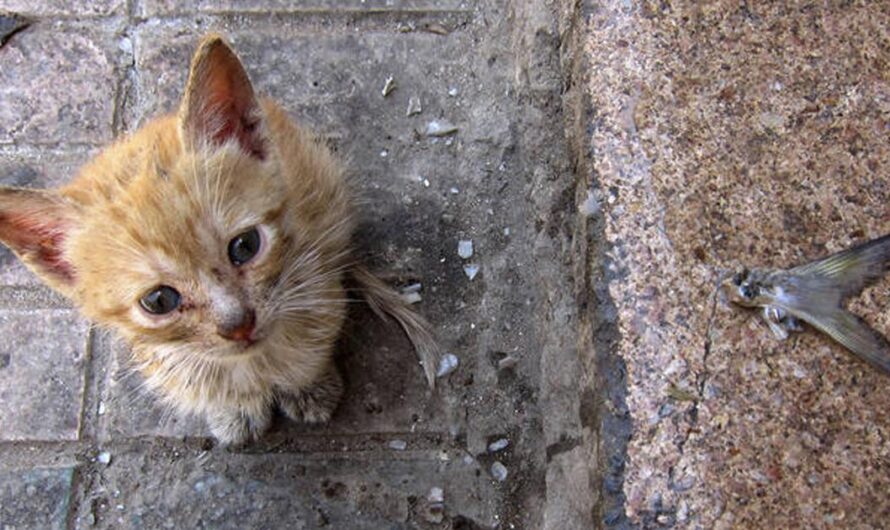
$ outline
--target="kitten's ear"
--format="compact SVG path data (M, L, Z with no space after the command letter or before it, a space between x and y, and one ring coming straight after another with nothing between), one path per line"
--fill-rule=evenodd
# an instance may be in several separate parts
M9 247L37 274L47 283L64 294L68 292L75 279L74 267L66 260L63 250L64 241L75 224L73 207L52 191L0 187L0 241Z
M202 40L192 60L189 77L180 110L179 121L181 134L187 148L196 150L206 145L221 145L234 139L245 152L259 159L264 159L267 153L266 144L262 123L262 112L247 74L237 56L219 35L211 34Z

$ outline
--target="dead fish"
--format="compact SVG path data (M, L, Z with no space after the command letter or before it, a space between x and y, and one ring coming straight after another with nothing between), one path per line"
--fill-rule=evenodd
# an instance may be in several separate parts
M813 326L886 374L890 375L890 342L855 315L844 308L844 302L884 275L890 265L890 234L855 247L788 270L755 269L751 270L744 269L722 282L721 287L730 301L741 306L762 308L762 317L779 340L787 339L789 332L802 330L801 321Z

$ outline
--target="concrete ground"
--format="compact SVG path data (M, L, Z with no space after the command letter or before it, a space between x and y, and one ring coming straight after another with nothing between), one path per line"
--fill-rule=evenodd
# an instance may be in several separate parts
M750 6L746 3L429 0L186 1L155 0L49 1L0 0L0 183L43 188L64 182L99 148L177 104L195 42L208 30L223 31L239 52L259 92L279 99L298 120L316 130L347 160L354 185L365 199L359 242L374 267L396 284L423 283L421 310L435 324L445 348L461 361L432 394L426 390L407 343L395 329L356 306L338 352L349 389L331 424L312 428L279 420L265 439L237 451L216 447L199 419L174 417L157 406L128 368L126 347L79 317L66 302L42 287L7 251L0 260L0 528L847 528L885 528L890 444L885 379L812 330L781 344L749 313L730 307L713 295L719 276L738 264L786 267L888 232L890 105L890 15L881 3ZM890 332L888 281L868 291L854 308L878 329ZM459 131L444 138L425 134L431 120L450 121ZM473 240L473 257L458 257L459 240ZM385 97L381 91L390 76L397 87Z

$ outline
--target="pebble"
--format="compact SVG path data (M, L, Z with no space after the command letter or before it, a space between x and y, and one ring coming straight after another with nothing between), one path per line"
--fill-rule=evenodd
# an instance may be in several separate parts
M586 200L579 205L579 212L586 217L591 217L596 215L600 212L601 208L598 198L592 190L588 190Z
M480 268L478 264L468 264L463 266L463 269L468 279L472 281L478 273Z
M412 292L408 293L402 293L401 297L406 303L410 304L414 304L418 303L422 301L422 296L417 292Z
M493 478L500 482L505 481L508 475L508 471L506 467L499 461L495 461L491 466L490 472Z
M512 356L508 356L498 361L498 370L506 370L514 368L518 363L518 359Z
M111 460L111 455L108 451L105 451L101 452L97 455L96 460L100 463L106 465L110 464Z
M473 244L473 240L460 240L458 243L458 255L464 259L468 259L473 256L474 251Z
M432 487L427 497L428 504L423 517L429 522L438 524L444 520L444 492L442 488L438 487Z
M505 438L501 438L493 442L488 445L488 450L491 454L502 450L508 447L509 443L509 440Z
M396 88L396 84L393 76L386 77L386 79L383 87L381 91L383 97L387 96Z
M437 372L437 377L443 377L451 373L456 370L459 364L459 358L453 354L449 353L443 356L440 360Z
M450 189L450 193L453 194L457 194L459 193L459 189L456 187L451 187Z
M407 442L403 440L391 440L388 445L392 449L399 451L404 451L407 447Z
M432 487L428 495L427 500L432 503L444 503L444 490L440 487Z
M447 136L455 133L459 130L456 126L445 120L433 120L428 123L426 127L425 134L431 137L438 137Z
M422 107L420 99L415 96L409 98L406 116L410 116L422 113Z

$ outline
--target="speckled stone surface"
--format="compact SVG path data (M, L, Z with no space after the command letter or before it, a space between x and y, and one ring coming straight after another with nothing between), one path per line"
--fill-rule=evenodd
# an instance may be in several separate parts
M757 316L713 297L719 275L739 264L788 267L890 232L890 141L890 14L885 3L707 3L631 2L588 3L584 28L590 121L588 130L591 200L581 211L603 216L608 246L609 292L617 310L618 348L627 368L626 401L632 424L623 484L626 517L605 522L690 528L885 528L890 508L889 379L860 362L824 336L810 330L783 343L775 341ZM890 332L890 282L884 281L857 299L852 308L883 333Z

